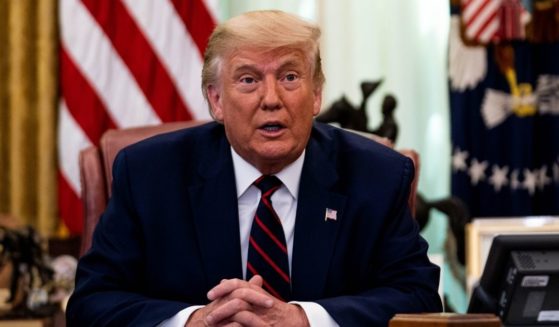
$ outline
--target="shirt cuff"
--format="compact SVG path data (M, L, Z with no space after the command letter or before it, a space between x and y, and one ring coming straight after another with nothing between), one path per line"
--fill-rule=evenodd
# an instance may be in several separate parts
M200 308L205 307L203 306L198 305L194 306L191 306L178 312L177 314L166 320L160 323L157 327L184 327L189 318L192 314L195 311Z
M290 303L299 305L304 311L307 317L310 326L313 327L319 326L330 327L340 327L336 322L322 306L317 303L313 302L306 302L292 301L288 303Z

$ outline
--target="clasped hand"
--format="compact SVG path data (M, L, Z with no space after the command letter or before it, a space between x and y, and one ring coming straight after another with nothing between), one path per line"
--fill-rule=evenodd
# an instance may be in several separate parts
M262 287L263 279L257 275L252 278L248 281L237 279L223 280L216 286L208 292L208 298L211 302L206 306L195 311L187 322L186 326L252 326L256 327L265 326L308 326L306 315L301 307L295 304L291 304L281 301L268 293Z

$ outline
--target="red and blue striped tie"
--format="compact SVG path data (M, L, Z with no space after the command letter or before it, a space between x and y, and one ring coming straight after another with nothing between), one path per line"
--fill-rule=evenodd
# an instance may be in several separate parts
M261 190L261 197L256 212L252 226L249 240L249 244L247 268L247 280L256 275L262 276L264 283L264 289L279 299L284 301L288 301L291 295L288 257L285 237L281 222L272 206L271 196L275 191L281 187L282 182L275 176L264 175L255 181L253 184Z

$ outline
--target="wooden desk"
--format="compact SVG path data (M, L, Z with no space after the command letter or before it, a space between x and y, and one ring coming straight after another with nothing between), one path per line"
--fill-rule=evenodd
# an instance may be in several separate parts
M53 316L49 317L33 319L0 319L0 327L66 327L65 314L61 311L57 311Z
M53 323L52 319L46 318L44 319L26 319L4 320L0 320L0 327L53 327Z
M462 314L440 313L428 313L424 314L398 314L389 322L389 327L413 327L417 326L422 327L441 327L445 326L454 327L500 327L501 323L498 317L492 314Z

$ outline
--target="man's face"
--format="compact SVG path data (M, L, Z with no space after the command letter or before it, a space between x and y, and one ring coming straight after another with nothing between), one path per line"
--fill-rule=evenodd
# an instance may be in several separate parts
M228 140L238 154L265 174L276 173L295 160L302 153L309 139L313 117L319 113L321 104L321 87L314 84L310 65L302 51L284 48L266 51L251 49L238 50L224 60L218 85L209 85L208 96L214 116L219 121L223 122Z

